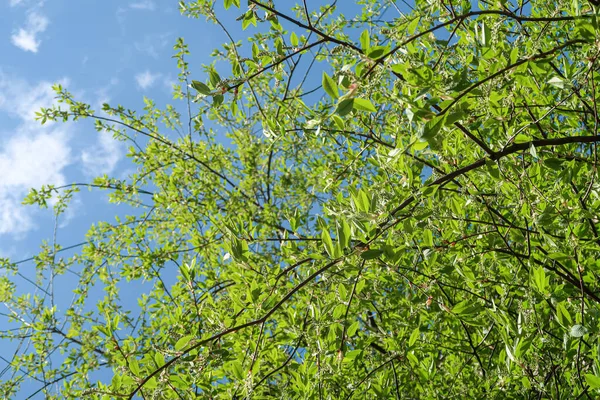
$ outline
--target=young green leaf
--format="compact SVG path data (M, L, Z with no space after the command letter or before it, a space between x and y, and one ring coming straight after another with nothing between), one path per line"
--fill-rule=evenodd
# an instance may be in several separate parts
M412 347L416 342L420 335L420 330L418 327L414 329L409 338L408 345L410 347Z
M589 331L583 326L578 324L573 326L572 326L570 330L570 335L573 337L581 337L588 333L587 332Z
M389 47L381 46L376 46L369 48L367 55L367 57L373 60L377 60L381 58L388 53L389 53L390 49Z
M335 124L338 128L338 129L343 130L345 129L345 125L344 120L339 116L334 114L331 116Z
M327 230L323 230L322 235L321 235L324 248L330 258L335 258L335 249L330 235L328 231Z
M183 350L193 338L195 336L191 335L181 337L176 343L175 346L175 350L178 351Z
M592 374L585 374L584 376L587 384L589 385L591 389L600 389L600 377L597 376Z
M344 116L351 112L353 108L354 103L354 99L345 99L338 102L336 109L337 115Z
M370 249L360 253L361 258L365 260L369 260L379 258L384 252L383 250L379 249Z
M360 41L362 49L365 53L369 50L370 46L370 35L368 30L366 29L361 33L360 37Z
M326 93L334 100L338 98L339 96L337 84L335 82L331 77L329 77L327 73L323 72L322 81L322 85Z
M361 111L371 112L375 112L377 111L371 102L367 99L355 98L353 104L354 109Z
M290 36L290 42L292 46L297 47L298 47L299 43L298 37L297 36L295 32L292 32Z
M209 95L211 94L211 90L207 85L202 82L194 80L193 79L191 86L200 93L204 95Z

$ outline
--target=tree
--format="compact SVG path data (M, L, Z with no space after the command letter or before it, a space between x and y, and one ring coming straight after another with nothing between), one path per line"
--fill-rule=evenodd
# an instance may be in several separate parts
M600 319L598 141L598 24L594 8L577 2L458 2L416 1L412 4L370 0L355 5L250 1L244 10L239 0L211 1L180 2L182 14L220 25L230 40L213 53L215 61L201 74L191 73L186 62L187 46L181 38L175 46L180 83L174 94L184 107L160 110L148 99L143 113L105 104L100 114L56 85L60 106L40 111L40 121L87 119L131 145L128 156L138 169L125 180L101 176L88 186L111 191L111 200L135 207L131 217L92 226L82 252L62 259L59 245L46 245L36 258L39 287L69 271L79 272L74 301L66 310L53 307L49 296L22 296L11 277L19 267L5 259L0 294L20 329L3 332L3 337L30 343L12 358L12 376L2 382L2 395L9 399L29 379L50 398L321 398L594 398L600 386L598 331ZM60 188L49 185L31 192L25 202L44 206L55 197L55 213L62 213L79 186ZM131 305L125 292L132 281L148 282L152 288ZM238 42L229 29L237 20L249 37ZM96 286L106 294L97 302L89 296ZM110 378L93 379L95 370Z

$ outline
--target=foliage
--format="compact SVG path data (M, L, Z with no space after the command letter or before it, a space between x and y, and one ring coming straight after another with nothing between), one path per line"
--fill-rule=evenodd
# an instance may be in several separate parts
M97 113L57 85L61 106L40 111L40 121L89 119L131 145L128 156L138 169L126 179L99 177L89 186L111 191L111 201L131 206L132 217L93 226L81 254L60 259L60 245L46 245L36 259L38 287L72 270L79 274L73 303L65 310L53 306L50 295L23 295L11 278L19 268L6 260L0 293L18 328L2 334L25 343L11 360L12 375L2 382L2 396L9 398L35 381L49 398L312 398L596 398L600 384L599 182L597 174L599 47L595 9L579 1L417 2L397 5L387 0L365 0L352 5L250 1L247 10L237 0L180 2L182 14L220 25L230 40L212 53L216 62L199 73L189 70L184 40L174 45L181 79L174 96L185 106L160 110L148 99L143 113L106 105ZM47 187L32 191L26 202L45 205L54 194L61 194L55 210L60 214L78 187ZM151 288L132 304L126 287L141 281ZM236 19L247 37L238 42L231 27ZM110 371L111 379L94 378L94 371ZM50 364L51 357L61 357L62 365ZM90 296L98 286L103 296Z

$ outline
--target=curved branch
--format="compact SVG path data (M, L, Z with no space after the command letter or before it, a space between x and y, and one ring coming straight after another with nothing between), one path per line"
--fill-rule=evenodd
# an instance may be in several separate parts
M195 344L184 350L179 354L168 361L163 365L154 370L151 374L147 375L129 395L128 399L133 399L136 393L151 379L162 371L168 368L184 356L193 350L198 348L210 342L220 339L220 338L248 327L264 323L272 315L288 300L297 292L305 286L316 277L342 261L343 257L331 261L305 279L292 289L284 296L266 313L260 318L232 327L214 335Z

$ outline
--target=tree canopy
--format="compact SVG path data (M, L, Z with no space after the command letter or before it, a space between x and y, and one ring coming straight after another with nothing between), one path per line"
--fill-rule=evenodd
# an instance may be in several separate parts
M15 284L19 265L3 259L0 296L16 329L3 330L2 338L20 343L0 386L2 398L39 391L49 398L134 399L248 398L364 399L392 398L595 398L600 388L600 262L598 154L599 42L595 6L579 1L415 1L365 0L354 2L277 1L199 0L179 3L182 15L221 26L228 40L212 52L214 62L200 71L188 67L188 45L180 38L174 47L179 76L174 105L160 109L148 98L142 111L106 104L99 111L77 100L64 87L55 86L60 105L39 111L40 122L87 120L128 144L134 171L125 178L101 176L83 187L110 191L110 201L130 206L130 216L93 225L80 252L64 257L59 244L44 245L36 258L36 295ZM60 215L83 185L49 186L33 189L24 202L52 207ZM73 290L74 299L66 309L54 305L51 290ZM145 281L148 291L132 301L127 285ZM50 283L71 271L78 280L68 289Z

